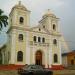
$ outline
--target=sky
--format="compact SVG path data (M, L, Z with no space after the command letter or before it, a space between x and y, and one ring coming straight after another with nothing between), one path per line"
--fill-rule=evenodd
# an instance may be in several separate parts
M22 3L27 9L31 11L31 16L30 20L31 26L36 26L37 25L39 20L40 20L42 16L48 8L49 9L59 18L60 18L59 23L60 31L61 33L64 37L66 41L69 46L69 47L71 50L75 50L75 0L21 0L19 1L22 1ZM16 3L17 5L19 0L6 0L0 0L0 9L2 9L6 15L10 15L9 14L12 8ZM6 41L7 37L5 36L7 36L4 31L7 29L5 29L1 32L0 33L0 46L4 44Z

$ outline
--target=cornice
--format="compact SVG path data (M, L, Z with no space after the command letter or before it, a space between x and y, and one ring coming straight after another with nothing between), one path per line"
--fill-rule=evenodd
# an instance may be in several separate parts
M50 34L43 32L36 31L29 29L31 28L26 28L14 26L13 26L11 27L10 27L7 33L8 33L12 30L14 29L26 31L31 32L43 34L56 36L61 36L61 34L60 33L56 33L56 34L52 32Z

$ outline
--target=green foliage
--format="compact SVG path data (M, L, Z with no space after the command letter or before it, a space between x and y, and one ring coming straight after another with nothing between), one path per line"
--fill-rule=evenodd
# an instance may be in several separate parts
M5 28L8 24L8 20L7 22L8 18L6 15L3 15L4 12L0 9L0 31L2 28L4 24L4 26Z

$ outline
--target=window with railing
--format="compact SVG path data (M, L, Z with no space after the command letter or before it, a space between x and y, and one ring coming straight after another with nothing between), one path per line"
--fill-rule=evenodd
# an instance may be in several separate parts
M35 35L33 39L34 41L35 43L37 39L37 38Z
M23 41L23 34L19 34L19 38L18 36L19 40L19 41Z
M41 42L41 38L39 36L38 38L38 42Z
M57 45L57 40L55 38L53 41L54 46L55 45Z
M45 43L45 38L42 38L42 43Z

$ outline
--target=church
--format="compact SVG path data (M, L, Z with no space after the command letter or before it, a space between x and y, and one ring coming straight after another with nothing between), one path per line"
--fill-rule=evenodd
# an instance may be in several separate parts
M59 30L59 26L58 21L59 23L59 18L57 18L55 14L54 14L49 10L44 14L42 16L41 20L39 21L37 26L35 27L30 27L30 11L20 2L14 6L11 10L11 11L9 15L9 25L10 27L7 33L8 35L8 41L7 41L5 49L1 51L2 55L2 64L13 64L18 65L33 64L42 65L46 67L47 68L51 68L53 66L57 66L55 65L59 66L62 65L61 48L61 34Z

